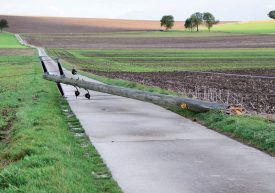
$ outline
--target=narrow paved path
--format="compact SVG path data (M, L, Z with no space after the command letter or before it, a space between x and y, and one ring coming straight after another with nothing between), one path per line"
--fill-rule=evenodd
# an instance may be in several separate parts
M126 98L91 91L92 97L91 101L86 100L82 97L77 101L73 95L75 90L72 86L63 85L69 103L73 111L79 119L91 141L103 158L110 169L113 175L125 193L275 193L275 159L272 157L253 148L249 147L182 117L155 105ZM51 72L57 71L57 67L55 63L47 60L46 65ZM43 49L39 48L39 55L46 55ZM67 76L71 76L67 71ZM80 77L88 80L86 77ZM85 94L83 90L80 93Z

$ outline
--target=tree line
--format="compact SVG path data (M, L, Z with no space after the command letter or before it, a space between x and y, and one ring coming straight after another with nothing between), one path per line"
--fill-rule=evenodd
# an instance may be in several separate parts
M216 19L212 13L208 12L203 13L197 12L193 14L190 17L185 20L184 25L185 28L191 30L189 31L194 31L195 28L198 33L199 29L199 26L203 24L207 27L207 28L210 33L211 28L216 24L220 22L217 20ZM161 26L166 28L166 30L172 29L172 28L174 25L174 17L171 15L165 15L167 16L163 16L160 22L161 22Z
M212 13L208 12L203 13L197 12L193 14L190 17L185 20L184 25L185 28L190 30L191 32L194 31L195 28L198 33L199 30L199 26L203 24L207 27L209 32L214 25L219 23L219 20L216 20L216 19ZM163 16L160 22L161 22L161 26L166 28L166 30L172 29L174 25L174 17L171 15L165 15L167 16ZM268 12L268 16L272 19L275 19L275 10Z
M219 23L219 20L216 20L216 19L212 13L208 12L203 13L197 12L193 14L190 17L185 20L184 25L185 28L190 30L191 32L194 31L194 27L198 33L199 29L199 27L201 24L205 24L205 25L208 29L209 32L214 25ZM167 16L163 16L160 22L161 22L161 26L166 28L166 30L172 29L174 25L174 17L171 15L165 15ZM0 31L2 32L4 28L8 28L9 27L8 22L6 19L1 19L0 22ZM275 10L268 12L268 16L272 19L275 19Z

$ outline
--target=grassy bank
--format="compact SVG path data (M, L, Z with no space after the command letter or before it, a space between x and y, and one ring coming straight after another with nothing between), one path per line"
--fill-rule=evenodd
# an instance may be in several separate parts
M90 143L78 121L70 110L68 104L59 94L55 84L46 81L42 79L42 71L36 55L36 51L30 49L26 49L18 55L18 50L6 49L4 50L0 49L0 115L0 193L7 193L76 193L122 192L112 178L110 173L95 149Z
M146 49L108 50L96 50L74 49L49 49L48 51L51 55L60 57L71 63L77 64L79 68L83 68L102 71L144 72L169 71L174 71L191 70L198 71L221 70L248 69L254 69L275 68L275 49Z
M222 112L210 111L206 113L195 113L187 110L173 109L168 109L183 116L199 122L207 127L229 136L246 144L250 145L268 153L274 156L275 154L275 123L259 117L255 116L236 116L228 115ZM164 94L177 95L177 93L155 87L150 87L138 83L117 79L112 79L95 75L85 72L79 72L84 75L107 84L125 87L131 88ZM72 69L72 65L66 62L65 65L68 69Z

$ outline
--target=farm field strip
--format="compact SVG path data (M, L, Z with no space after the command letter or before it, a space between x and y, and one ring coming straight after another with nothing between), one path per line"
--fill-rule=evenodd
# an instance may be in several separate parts
M137 20L108 19L84 18L55 17L43 17L21 16L0 16L5 18L10 22L10 26L9 30L14 33L88 33L95 33L118 32L148 30L157 30L161 29L159 21ZM183 29L183 21L176 21L173 29Z
M123 50L85 50L63 49L48 49L49 53L54 56L57 56L65 60L78 66L78 68L85 68L99 71L142 72L174 71L184 71L188 70L197 71L209 71L214 70L223 71L237 69L255 69L266 68L270 69L275 68L275 49L227 49L195 50L163 50L159 49L155 50L137 50L133 49Z
M182 31L156 32L145 31L137 33L129 32L120 33L86 34L70 33L64 34L23 34L23 39L32 44L39 46L51 48L75 48L108 49L129 49L133 48L140 49L146 48L177 49L192 48L196 49L201 48L275 48L275 35L262 35L254 34L250 35L233 33L214 32L208 33L204 32L194 33Z
M43 39L59 39L61 40L66 39L87 38L150 38L171 37L169 38L178 37L206 37L227 36L245 36L245 34L217 32L209 33L207 32L193 33L186 31L181 30L183 31L171 31L165 32L153 31L149 31L127 32L117 32L95 33L73 33L75 34L63 33L48 34L38 33L24 33L20 35L23 37L29 37Z
M184 96L217 102L232 104L242 104L247 110L265 113L275 113L275 91L274 87L275 77L272 79L245 77L230 75L225 76L221 74L204 74L193 72L143 72L104 72L88 70L86 71L90 73L115 79L120 79L130 81L132 81L150 86L155 86L164 89L173 91ZM275 74L275 69L271 73ZM254 73L258 71L255 69ZM250 74L250 71L246 72Z

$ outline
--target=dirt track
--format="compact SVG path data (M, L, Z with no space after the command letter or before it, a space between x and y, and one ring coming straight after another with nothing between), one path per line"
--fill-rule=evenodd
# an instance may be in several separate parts
M219 75L204 74L193 72L168 72L146 73L111 72L107 72L89 71L95 74L112 78L117 78L137 82L151 86L157 86L164 89L168 89L185 95L189 95L192 97L196 96L197 98L204 99L214 100L226 102L228 99L229 103L236 104L237 101L245 105L246 108L250 110L271 113L275 113L275 79L267 79L231 76ZM275 76L275 70L247 70L245 71L234 71L234 73L243 74L260 75L264 74L270 76Z

